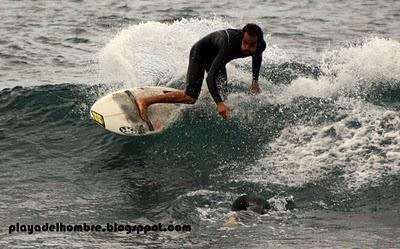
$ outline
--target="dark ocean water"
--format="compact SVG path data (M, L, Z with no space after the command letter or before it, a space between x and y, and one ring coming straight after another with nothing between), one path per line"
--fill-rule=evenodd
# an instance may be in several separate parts
M249 1L242 3L231 1L170 2L156 1L131 2L103 1L2 1L0 9L0 239L0 247L5 248L400 248L400 146L400 3L396 1ZM248 95L251 76L251 60L235 60L227 66L231 89L227 102L234 109L229 121L220 120L206 88L195 106L182 107L176 122L161 134L142 137L124 137L107 132L90 119L89 109L96 100L113 91L143 85L164 85L183 89L190 47L200 37L215 30L231 27L239 28L248 22L256 22L263 28L268 47L264 54L260 81L264 93L257 96ZM43 225L47 223L87 224L191 224L192 232L153 232L137 235L124 232L9 233L9 226L18 223ZM253 191L270 200L275 209L264 216L241 211L239 225L226 227L232 201L239 196ZM290 198L297 208L286 211L285 204Z

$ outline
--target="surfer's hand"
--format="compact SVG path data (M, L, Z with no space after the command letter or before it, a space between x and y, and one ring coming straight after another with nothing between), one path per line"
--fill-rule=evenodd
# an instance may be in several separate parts
M252 83L251 89L251 93L255 95L258 94L262 93L261 92L261 90L259 84L257 80L253 80Z
M222 100L221 102L217 103L217 110L220 115L226 120L228 119L229 114L231 110Z

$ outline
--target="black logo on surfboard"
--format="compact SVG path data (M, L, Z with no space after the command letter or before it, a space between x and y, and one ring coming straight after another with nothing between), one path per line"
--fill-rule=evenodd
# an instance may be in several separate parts
M127 126L120 127L119 130L122 132L120 133L127 134L143 134L145 133L145 129L144 129L143 125L138 126L136 129L135 129L131 127Z

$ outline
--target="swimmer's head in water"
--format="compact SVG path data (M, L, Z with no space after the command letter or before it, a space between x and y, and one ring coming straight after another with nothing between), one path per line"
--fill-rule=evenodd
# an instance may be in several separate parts
M249 194L238 197L233 203L232 206L232 211L236 211L247 210L255 212L261 214L265 214L271 207L267 200L255 194Z
M263 41L263 33L260 27L259 26L255 24L250 23L243 27L242 32L242 38L241 49L243 53L247 55L250 55L254 54L257 49L258 45Z

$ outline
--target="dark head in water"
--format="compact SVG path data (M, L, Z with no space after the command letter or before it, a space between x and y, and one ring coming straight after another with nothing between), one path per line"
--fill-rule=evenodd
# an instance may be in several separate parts
M271 207L267 200L266 200L256 194L252 193L250 194L244 195L239 197L233 202L232 207L232 211L237 211L246 210L253 211L260 214L265 214Z

